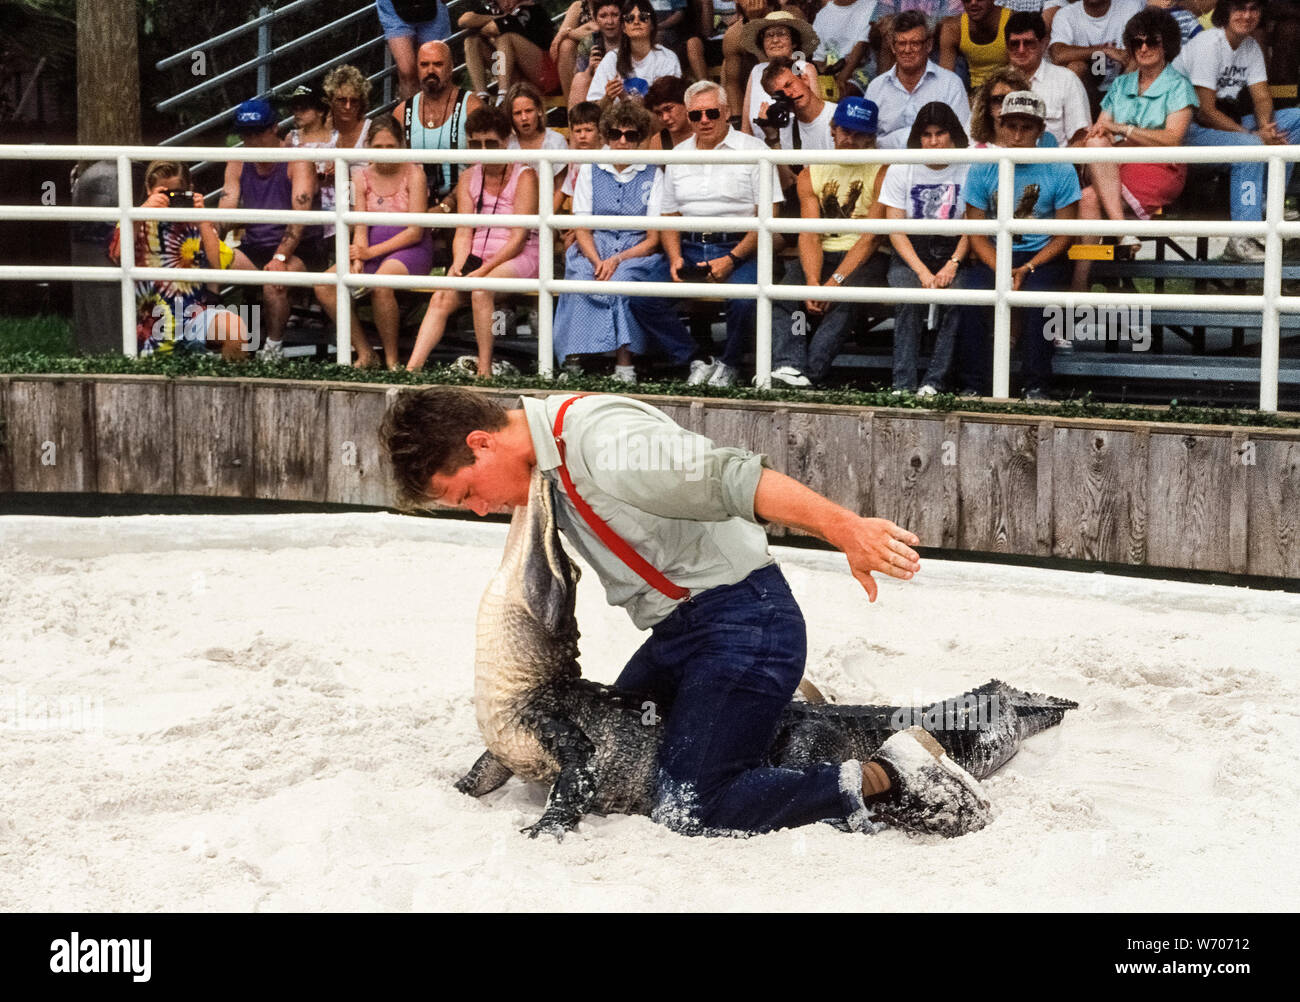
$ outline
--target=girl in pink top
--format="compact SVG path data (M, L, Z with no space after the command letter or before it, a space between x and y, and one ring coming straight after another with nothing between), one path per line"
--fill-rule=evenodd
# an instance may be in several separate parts
M484 224L474 228L458 227L453 240L452 263L447 272L449 277L535 278L538 274L539 238L534 228L491 226L490 216L508 214L535 215L539 204L536 174L531 167L518 163L486 165L479 163L461 174L457 186L457 212L481 217ZM411 372L421 369L430 353L443 337L448 319L463 303L462 293L452 290L440 290L433 295L407 366ZM510 119L500 106L483 106L469 115L466 128L469 149L504 149L512 131ZM494 292L476 289L470 295L477 346L477 375L492 375Z

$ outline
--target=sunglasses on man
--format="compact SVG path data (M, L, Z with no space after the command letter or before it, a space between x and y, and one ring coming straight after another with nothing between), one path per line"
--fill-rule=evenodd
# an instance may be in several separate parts
M688 111L688 119L693 123L699 123L704 116L711 121L717 121L721 116L721 109L717 107L702 109L695 109Z

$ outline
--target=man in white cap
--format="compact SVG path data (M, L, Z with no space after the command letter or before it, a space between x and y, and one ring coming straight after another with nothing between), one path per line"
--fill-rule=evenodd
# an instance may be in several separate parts
M1014 219L1077 219L1081 194L1077 172L1071 163L1035 163L1014 165ZM1074 238L1067 235L1030 234L1015 234L1012 245L1012 289L1019 291L1050 291L1066 287L1065 256ZM1020 355L1024 398L1031 400L1050 399L1053 336L1043 336L1048 311L1035 307L1021 309ZM1001 115L996 124L997 145L1005 148L1032 149L1044 131L1047 111L1044 101L1031 91L1017 91L1004 96ZM966 179L967 220L983 220L997 217L998 163L973 164ZM971 287L993 288L996 265L995 239L983 234L970 234L971 249L984 267L975 269Z

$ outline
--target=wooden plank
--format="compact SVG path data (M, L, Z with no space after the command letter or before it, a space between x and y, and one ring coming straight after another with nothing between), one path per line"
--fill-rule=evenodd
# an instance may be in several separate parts
M10 429L7 418L7 404L11 380L7 378L0 378L0 493L13 491L13 473L9 445L9 439Z
M91 391L94 437L97 459L96 489L99 493L166 495L176 494L173 397L171 386L164 382L133 383L96 381L87 384Z
M923 547L941 546L943 537L943 517L944 475L941 463L944 429L943 421L924 418L886 418L877 413L873 423L873 514L890 519L919 536Z
M96 488L94 442L89 419L91 383L80 379L50 380L15 379L10 384L6 413L6 437L10 453L13 490L17 492L90 492Z
M1038 502L1039 464L1039 433L1037 428L982 425L967 420L962 426L957 476L961 499L957 546L965 550L1031 554L1037 551L1039 536Z
M1147 469L1142 459L1143 451L1132 432L1099 429L1091 430L1057 427L1054 434L1052 456L1055 491L1053 518L1053 555L1066 558L1114 562L1136 562L1135 557L1145 552L1144 532L1147 490Z
M1129 522L1127 563L1143 565L1148 563L1150 493L1150 429L1141 429L1134 430L1128 472L1131 476L1132 490L1129 497Z
M1228 535L1228 569L1234 573L1245 573L1249 562L1249 502L1250 482L1256 450L1254 445L1249 442L1249 433L1243 430L1233 434L1231 442L1230 501Z
M962 419L954 414L945 418L939 459L943 477L942 531L941 544L944 549L955 549L959 546L961 511L960 458L962 430Z
M323 441L328 419L325 392L321 387L296 387L280 384L251 387L253 449L256 456L254 479L256 496L261 498L322 502L327 500L326 489L328 465L326 458L327 443Z
M1263 440L1252 437L1253 451L1244 457L1252 463L1248 504L1250 540L1247 568L1248 573L1300 579L1300 443Z
M201 383L178 381L173 394L176 493L180 495L215 497L255 497L255 460L250 409L251 391L248 384L225 381Z
M385 413L398 391L394 388L386 393L360 393L338 390L327 392L328 432L322 445L327 466L326 499L333 503L387 506L396 505L391 467L379 433Z
M1055 426L1053 421L1038 421L1035 431L1037 442L1036 461L1037 469L1034 554L1045 557L1051 555L1054 544L1055 497L1054 478L1054 460Z
M1228 530L1230 522L1232 462L1232 440L1186 435L1151 435L1150 456L1151 513L1149 559L1153 565L1204 570L1227 570L1229 566Z

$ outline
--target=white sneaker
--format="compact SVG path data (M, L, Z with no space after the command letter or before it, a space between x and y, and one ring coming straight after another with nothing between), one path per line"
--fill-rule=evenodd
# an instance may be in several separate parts
M932 384L924 384L916 391L916 396L920 398L936 396L938 393L937 389Z
M584 375L584 369L581 362L577 356L570 356L565 359L562 368L563 373L573 377L580 377Z
M631 365L616 365L613 374L613 380L629 384L635 384L637 381L635 367Z
M510 362L505 360L497 360L492 363L491 372L493 378L507 376L516 376L520 374L518 368Z
M715 370L717 363L713 359L707 362L701 359L695 359L690 364L689 376L686 381L688 386L704 385L709 381Z
M812 386L811 381L797 369L791 366L781 366L772 370L771 375L772 380L794 388L807 388Z
M736 380L737 369L721 362L717 362L714 370L708 381L708 386L723 388L733 386Z
M1228 261L1236 261L1250 263L1256 263L1265 261L1265 251L1263 241L1256 238L1232 238L1228 241L1221 259Z
M449 366L454 370L471 376L475 376L478 370L477 357L473 355L464 355L459 357Z
M274 360L283 358L284 346L282 340L273 340L268 338L263 345L258 355L263 360Z

